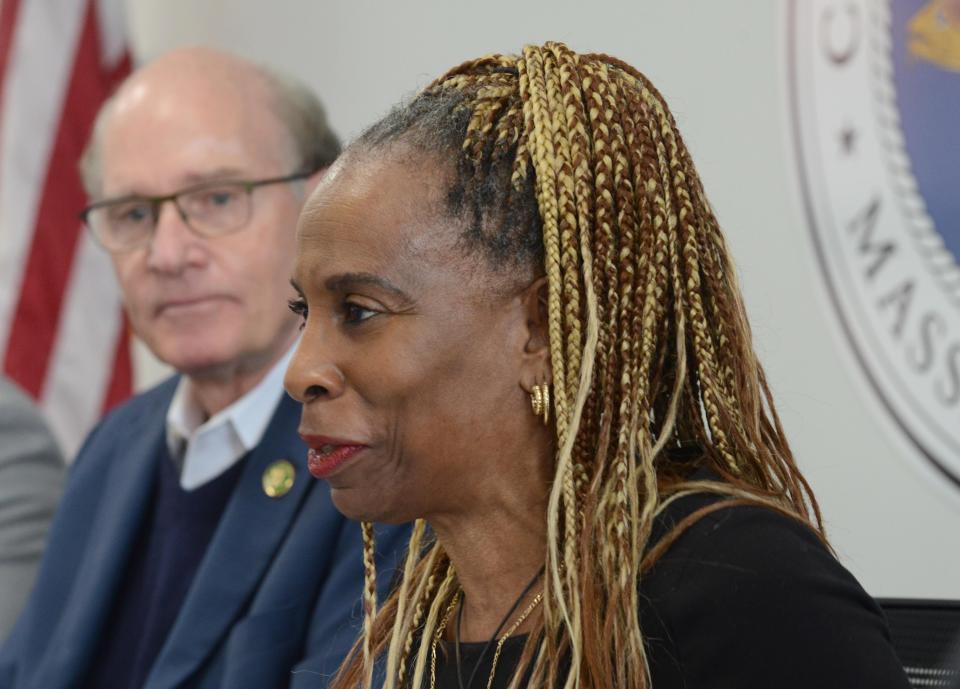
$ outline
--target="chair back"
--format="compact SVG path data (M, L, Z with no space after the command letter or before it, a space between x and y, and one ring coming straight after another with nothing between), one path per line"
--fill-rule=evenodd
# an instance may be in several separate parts
M894 646L913 687L960 689L960 601L929 600L923 599L876 599L886 616Z

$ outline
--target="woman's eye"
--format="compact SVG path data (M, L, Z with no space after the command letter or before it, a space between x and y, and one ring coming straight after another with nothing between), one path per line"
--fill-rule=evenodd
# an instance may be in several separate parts
M351 324L357 324L367 320L378 314L378 312L364 307L358 304L351 302L345 302L344 307L344 322Z
M304 328L306 319L308 314L308 308L305 301L301 298L295 298L288 301L288 308L295 314L301 318L300 329Z

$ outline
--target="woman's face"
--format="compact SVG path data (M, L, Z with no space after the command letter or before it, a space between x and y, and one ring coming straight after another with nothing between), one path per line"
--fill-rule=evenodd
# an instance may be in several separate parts
M503 276L492 270L483 255L467 253L459 243L461 224L444 213L445 183L436 160L426 155L352 152L337 163L308 202L300 220L294 281L306 313L303 335L284 382L289 393L304 404L300 431L310 446L311 471L329 482L337 509L355 519L395 522L468 510L529 484L532 490L543 490L550 436L530 411L528 390L549 372L534 274Z

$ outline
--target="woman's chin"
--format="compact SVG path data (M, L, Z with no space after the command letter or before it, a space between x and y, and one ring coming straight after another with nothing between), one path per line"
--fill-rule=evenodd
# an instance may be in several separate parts
M349 519L364 522L374 522L386 524L401 524L412 520L396 514L395 510L390 510L384 501L378 501L375 496L354 488L336 488L331 486L331 499L336 509L343 515Z

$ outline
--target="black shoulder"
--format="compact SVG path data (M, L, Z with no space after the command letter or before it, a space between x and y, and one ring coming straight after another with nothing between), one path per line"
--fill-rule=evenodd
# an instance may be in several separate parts
M705 578L718 585L729 577L742 584L746 581L769 584L781 580L786 583L801 574L811 574L817 571L856 584L852 577L836 560L809 526L766 507L737 505L713 511L700 518L677 539L657 564L647 583L661 593L677 589L681 578ZM682 500L669 508L658 518L654 538L660 537L701 508L711 506L724 498L712 495L696 495ZM670 569L672 577L664 577L661 572Z
M668 550L641 582L641 623L647 631L652 670L664 676L661 686L712 687L837 687L868 686L880 689L910 686L894 653L882 614L852 575L839 563L809 526L765 507L737 506L717 510L694 523ZM688 514L718 498L696 496L666 512L659 523L661 533Z

